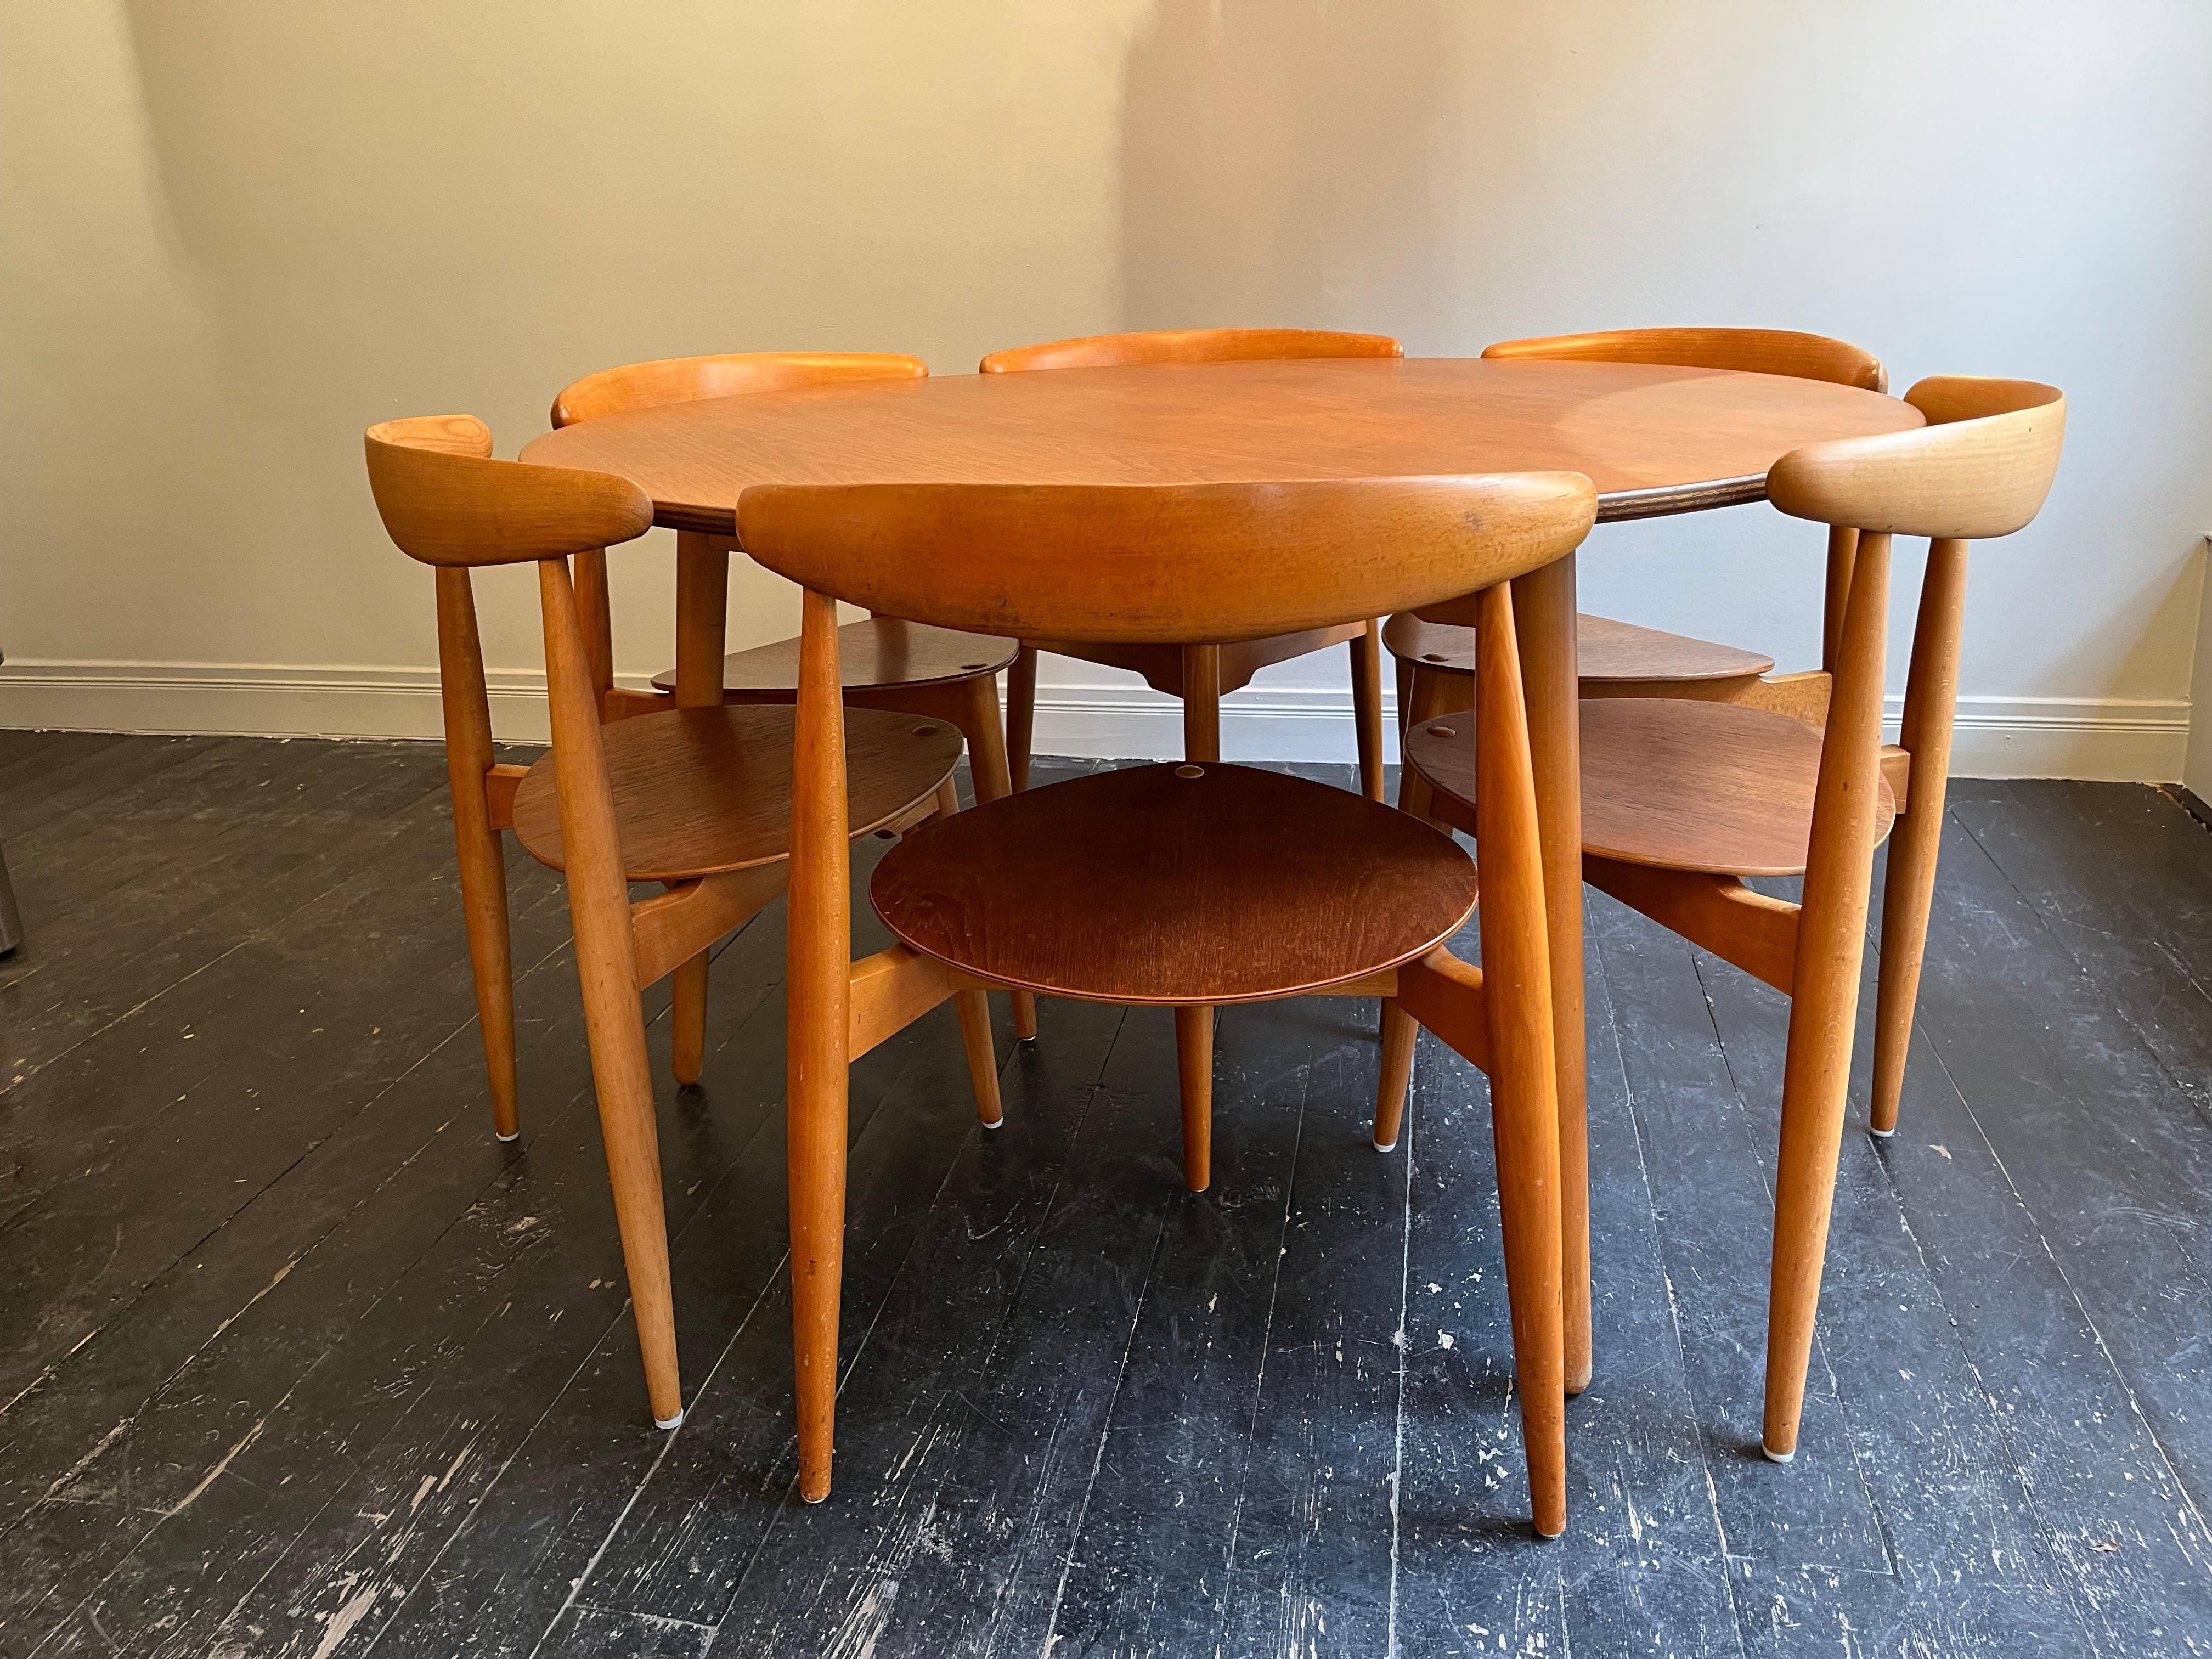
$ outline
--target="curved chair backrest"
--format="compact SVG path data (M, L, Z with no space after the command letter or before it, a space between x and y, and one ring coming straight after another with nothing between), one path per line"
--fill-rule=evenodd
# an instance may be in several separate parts
M911 485L753 486L738 501L738 540L757 561L815 592L908 619L1005 635L1084 641L1169 644L1234 642L1445 603L1547 563L1579 545L1595 519L1595 486L1581 473L1190 485Z
M1650 328L1503 341L1486 347L1481 354L1486 359L1548 359L1715 368L1789 376L1887 392L1887 374L1881 361L1855 345L1825 336L1795 331L1740 328Z
M367 462L373 491L387 532L404 552L432 565L465 567L526 562L563 556L634 539L652 526L653 502L633 482L611 474L492 459L490 431L472 416L441 416L395 420L370 427L366 434Z
M2034 519L2048 493L2060 456L2065 426L2065 399L2057 388L2037 382L1973 377L1936 377L1919 381L1905 396L1929 422L1923 428L1806 446L1786 453L1768 473L1768 496L1778 508L1792 515L1855 529L1949 540L1978 540L2011 534Z
M979 368L984 374L1070 368L1296 359L1396 358L1404 356L1401 343L1389 336L1309 330L1222 328L1149 331L1079 337L1003 349L983 357Z
M613 413L703 399L795 389L853 380L926 378L929 371L922 360L905 355L811 352L763 352L680 357L635 363L598 372L572 383L556 398L550 419L556 428Z

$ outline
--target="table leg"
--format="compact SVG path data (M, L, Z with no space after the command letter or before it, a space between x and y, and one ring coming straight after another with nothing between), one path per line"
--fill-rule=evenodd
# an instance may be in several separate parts
M1593 1376L1586 1088L1576 563L1571 554L1513 582L1516 622L1526 693L1542 850L1555 1036L1563 1238L1565 1351L1567 1392L1581 1393Z
M723 701L723 660L726 647L726 599L731 543L694 532L678 532L678 545L676 701L679 707L716 707ZM702 1070L711 949L704 949L677 968L672 983L671 1036L673 1073L680 1085L696 1085Z

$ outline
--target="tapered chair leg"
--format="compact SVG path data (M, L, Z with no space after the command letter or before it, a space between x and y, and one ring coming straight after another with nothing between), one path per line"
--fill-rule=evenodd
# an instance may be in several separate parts
M1476 814L1482 873L1480 951L1492 1046L1491 1096L1516 1377L1521 1401L1534 1528L1547 1538L1564 1532L1566 1520L1565 1459L1566 1337L1559 1111L1543 861L1533 765L1510 594L1502 585L1479 596L1477 651Z
M678 966L672 978L671 1028L672 1073L678 1085L696 1085L702 1072L710 956L703 950Z
M1418 665L1401 663L1401 669L1408 672L1410 686L1403 726L1418 725L1448 711L1455 678L1423 671ZM1403 811L1432 822L1433 788L1413 766L1401 764L1397 805Z
M1367 799L1380 802L1384 799L1384 767L1381 700L1381 662L1383 653L1379 620L1370 620L1364 634L1349 641L1358 756L1362 792Z
M998 1081L996 1055L988 994L980 989L956 993L955 1001L979 1118L983 1127L993 1130L1003 1126L1004 1115ZM939 816L949 816L960 811L957 788L949 776L939 787L936 805Z
M558 773L558 799L573 929L599 1115L651 1408L657 1426L672 1429L683 1415L651 1073L636 980L635 943L612 801L601 750L597 697L590 684L568 563L562 559L540 563L554 744L564 762Z
M1930 544L1909 672L1901 739L1911 759L1907 806L1892 830L1882 901L1870 1117L1871 1133L1885 1138L1895 1131L1936 872L1955 710L1959 643L1963 620L1967 544L1938 539Z
M1762 1445L1768 1458L1785 1462L1796 1453L1841 1140L1869 894L1877 793L1889 537L1869 532L1860 537L1820 767L1801 914L1782 1097Z
M449 785L465 924L495 1135L504 1142L519 1136L519 1103L509 915L501 832L492 827L485 781L494 763L493 741L477 624L468 570L449 567L435 573L441 689Z
M969 703L959 723L968 745L975 797L979 804L1002 799L1021 786L1012 781L994 682L987 678L969 682ZM1009 994L1017 1040L1033 1042L1037 1033L1035 994L1017 989ZM1031 692L1033 703L1034 653L1024 649L1030 662Z
M1419 1024L1400 1006L1395 999L1387 998L1382 1003L1381 1062L1372 1140L1377 1152L1394 1150L1399 1139L1413 1072Z
M1187 1188L1201 1193L1210 1186L1212 1084L1215 1018L1212 1006L1198 1006L1176 1007L1175 1013L1182 1131L1183 1165Z
M1037 653L1030 646L1023 644L1008 672L1006 712L1006 736L1012 788L1017 792L1027 788L1033 738Z
M818 1503L830 1492L842 1256L848 1100L848 1030L851 947L847 791L836 603L810 591L803 595L801 666L795 730L787 954L787 1164L800 1496Z

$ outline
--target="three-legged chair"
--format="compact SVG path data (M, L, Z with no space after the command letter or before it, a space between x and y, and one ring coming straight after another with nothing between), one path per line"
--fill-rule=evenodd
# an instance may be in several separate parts
M1554 475L1172 487L919 485L754 487L740 498L738 534L748 553L805 588L790 920L789 1151L800 1492L811 1502L830 1490L849 1064L926 1008L966 988L1012 987L1111 1003L1200 1007L1310 994L1380 994L1490 1073L1514 1350L1536 1529L1565 1528L1564 1401L1556 1081L1535 796L1508 582L1577 547L1595 512L1587 477ZM1482 967L1463 963L1443 947L1476 902L1474 866L1448 836L1377 802L1304 780L1207 761L1135 768L1043 786L928 825L886 854L872 881L875 908L900 943L861 962L852 960L838 600L951 627L1010 626L1024 637L1106 646L1230 642L1329 628L1401 606L1475 625L1483 699L1467 746L1481 772ZM1185 1078L1185 1170L1202 1186L1208 1133Z
M1844 1119L1875 848L1898 814L1881 745L1889 548L1893 534L1927 536L1932 543L1908 684L1907 732L1936 707L1948 717L1968 541L2012 534L2036 516L2054 476L2064 431L2064 399L2055 388L2031 382L1943 377L1921 381L1905 395L1930 422L1922 429L1808 446L1783 456L1767 476L1769 499L1784 513L1857 532L1829 696L1815 718L1720 701L1652 697L1586 700L1582 706L1584 879L1788 995L1790 1012L1781 1099L1763 1443L1776 1462L1795 1455ZM1405 755L1434 791L1430 809L1445 821L1474 827L1482 781L1468 767L1457 729L1466 714L1444 714L1411 729ZM1755 891L1742 878L1803 875L1801 902Z
M792 709L720 705L657 709L602 726L602 696L568 561L639 537L653 522L652 502L629 480L594 472L492 460L490 432L474 417L452 415L384 422L367 433L368 476L388 534L405 553L435 568L443 640L458 647L442 662L465 876L471 823L491 843L495 875L499 831L510 827L532 854L566 876L598 1106L652 1415L669 1429L683 1418L651 1075L640 994L769 904L786 886L791 825ZM553 744L528 769L491 766L488 720L452 720L455 703L477 709L484 699L470 573L474 567L535 562L539 572ZM854 834L908 824L945 807L961 738L944 721L855 709L837 814ZM1000 1117L988 1006L981 992L962 992L961 1022L980 1113L988 1123ZM631 883L659 883L665 890L633 902ZM496 941L504 949L504 890ZM480 938L471 892L471 944Z

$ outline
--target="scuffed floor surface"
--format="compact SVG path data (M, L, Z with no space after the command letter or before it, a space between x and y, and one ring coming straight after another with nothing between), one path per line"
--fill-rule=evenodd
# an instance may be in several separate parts
M1855 1090L1802 1455L1785 1470L1757 1456L1771 1170L1784 1023L1778 996L1594 896L1589 980L1599 1367L1571 1413L1571 1531L1550 1545L1528 1536L1482 1081L1425 1037L1407 1136L1392 1156L1369 1149L1372 1004L1312 1000L1223 1015L1213 1192L1180 1189L1173 1043L1166 1015L1048 1003L1036 1048L1017 1053L1000 1015L1007 1127L978 1133L949 1008L857 1067L837 1491L816 1509L793 1499L782 1185L781 912L729 940L716 961L705 1088L668 1087L661 995L653 1028L689 1420L673 1435L648 1425L607 1196L558 883L514 855L525 1133L495 1145L485 1104L437 750L427 746L0 734L0 826L30 934L1 978L0 1654L866 1656L1319 1655L2177 1655L2212 1653L2212 836L2148 788L1962 783L1954 793L1901 1134L1876 1147Z

